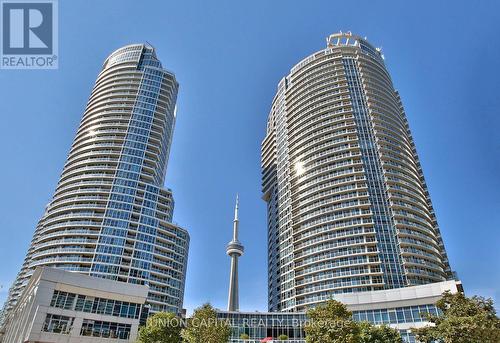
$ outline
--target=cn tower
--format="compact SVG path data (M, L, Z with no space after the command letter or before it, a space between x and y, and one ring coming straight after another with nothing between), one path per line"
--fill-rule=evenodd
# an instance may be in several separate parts
M238 214L238 195L236 199L235 211L233 225L233 239L228 243L226 251L227 255L231 257L231 263L230 278L228 300L228 311L239 311L239 297L238 274L238 258L243 255L244 249L243 245L239 242L238 237L238 227L239 223Z

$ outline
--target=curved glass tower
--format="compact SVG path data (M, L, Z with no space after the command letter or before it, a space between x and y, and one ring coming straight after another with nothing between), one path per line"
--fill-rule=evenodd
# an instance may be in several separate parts
M106 59L93 89L54 195L37 227L24 264L10 292L5 307L7 311L14 305L36 267L47 266L124 282L149 285L148 303L151 311L166 311L180 313L182 308L189 240L187 231L172 223L173 200L171 191L163 187L175 119L175 110L178 87L174 74L163 69L151 45L137 44L118 49Z
M281 80L269 115L266 136L262 143L262 177L263 197L267 204L268 213L269 275L269 311L300 311L329 299L336 294L396 288L442 281L453 277L450 268L416 150L400 98L392 83L381 53L363 38L347 33L339 33L328 36L326 48L307 57L292 68L290 74Z

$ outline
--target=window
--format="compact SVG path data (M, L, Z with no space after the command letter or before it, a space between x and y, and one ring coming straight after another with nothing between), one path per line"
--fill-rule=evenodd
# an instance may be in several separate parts
M48 313L41 331L47 332L63 334L69 334L72 328L73 324L74 318L71 317L55 315L51 314Z
M77 302L76 300L75 310L78 311L83 311L84 306L86 297L82 295L78 295Z
M76 295L72 293L70 293L59 291L55 290L57 291L54 291L50 306L59 308L68 309L72 309Z
M81 330L80 335L83 336L88 336L108 338L123 339L128 339L130 335L131 325L127 324L123 324L110 322L98 321L84 319Z
M400 308L399 307L396 311L397 321L399 323L404 323L405 321L405 320L402 309Z
M136 303L129 303L116 300L100 298L58 291L55 291L50 305L52 307L68 309L83 312L110 315L120 317L137 319L140 315L141 305Z
M388 313L389 317L389 323L397 323L397 319L395 310L394 309L390 309Z

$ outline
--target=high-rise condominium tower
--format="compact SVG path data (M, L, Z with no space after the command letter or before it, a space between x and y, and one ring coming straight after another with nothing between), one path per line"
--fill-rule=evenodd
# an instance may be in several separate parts
M175 110L178 87L174 74L164 69L151 46L139 44L119 48L106 59L93 89L54 195L37 227L23 266L11 289L5 307L7 311L12 308L37 266L52 267L124 282L149 285L148 301L151 311L166 311L179 313L182 308L189 239L188 232L171 222L174 204L171 191L163 187L175 119Z
M329 299L335 294L395 288L437 282L449 279L452 275L418 157L400 98L393 85L380 51L363 39L350 33L341 33L328 36L326 48L309 56L292 68L290 74L281 80L268 118L267 133L262 145L263 198L267 202L268 218L268 235L269 311L299 311Z

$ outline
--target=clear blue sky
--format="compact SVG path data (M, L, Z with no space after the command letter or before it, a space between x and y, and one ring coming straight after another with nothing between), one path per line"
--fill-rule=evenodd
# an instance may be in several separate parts
M208 300L218 307L226 307L229 264L224 245L230 240L235 192L240 192L241 239L247 248L241 260L241 307L245 310L263 310L267 309L266 222L265 204L260 197L260 142L264 135L268 110L278 82L296 62L325 46L325 36L339 30L350 31L367 37L373 44L382 48L396 87L401 93L426 176L452 266L463 280L467 293L494 297L500 303L500 100L498 83L500 79L499 3L494 1L268 1L109 1L61 0L59 8L59 69L55 71L0 71L0 105L2 161L0 171L2 194L0 200L0 302L6 299L6 291L21 265L35 226L52 194L95 79L106 56L115 49L125 44L147 41L154 45L165 67L175 72L181 85L178 103L178 118L165 185L173 189L176 201L175 220L190 231L191 239L185 306L190 309Z

